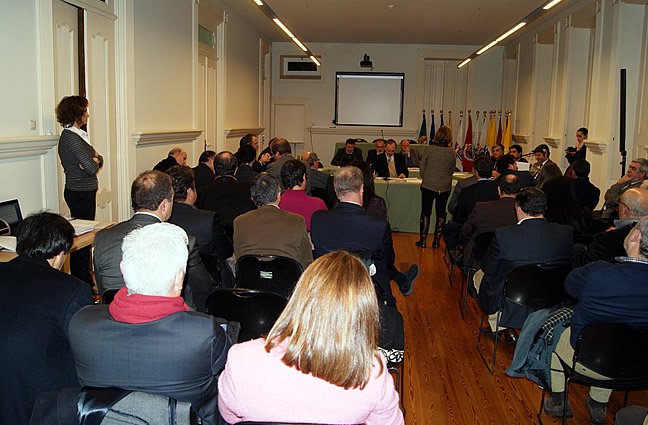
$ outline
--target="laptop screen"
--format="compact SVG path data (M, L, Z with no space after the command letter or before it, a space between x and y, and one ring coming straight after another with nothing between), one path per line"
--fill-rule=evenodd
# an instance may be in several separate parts
M0 202L0 218L8 223L10 227L13 235L16 225L21 222L23 218L21 212L18 200L16 199Z

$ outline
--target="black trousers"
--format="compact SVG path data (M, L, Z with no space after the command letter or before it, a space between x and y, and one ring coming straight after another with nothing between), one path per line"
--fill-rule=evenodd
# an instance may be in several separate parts
M422 200L421 203L421 216L430 217L433 204L436 202L435 206L436 218L446 218L446 207L451 191L441 192L441 193L421 187Z
M70 213L73 218L88 220L94 220L96 212L96 190L90 191L73 191L65 188L64 195L66 203L70 209ZM91 267L90 263L91 255L91 248L87 247L76 251L70 255L70 262L71 274L80 279L86 282L93 288L94 285L91 274Z

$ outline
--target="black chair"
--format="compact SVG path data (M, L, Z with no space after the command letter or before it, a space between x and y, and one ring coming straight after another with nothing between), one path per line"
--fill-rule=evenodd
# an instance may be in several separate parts
M566 424L566 409L568 398L569 381L573 381L584 385L625 391L624 406L627 405L628 391L648 389L648 362L645 357L648 350L648 329L636 329L624 324L594 324L585 326L578 337L572 361L558 357L564 371L565 385L562 423ZM611 379L605 380L592 378L578 373L575 369L576 363ZM543 388L540 410L537 417L539 421L543 410L545 391Z
M103 293L101 301L101 304L104 304L109 305L113 300L116 294L119 290L120 289L108 289Z
M286 298L289 298L297 282L303 271L301 264L295 260L290 258L280 256L258 255L244 255L237 260L236 267L236 288L257 289L276 293Z
M518 267L508 274L504 288L504 299L513 303L534 310L556 306L566 299L564 288L564 281L570 270L569 266L562 264L555 264L546 263L542 264L531 264ZM478 330L477 348L481 357L491 374L494 372L499 334L499 328L502 310L497 312L497 322L494 341L492 362L489 366L480 345L482 333ZM481 331L486 314L482 313L479 327ZM507 308L505 303L503 308Z
M470 260L470 264L465 264L465 276L462 283L461 297L459 303L462 320L464 320L466 311L469 285L472 285L472 280L477 270L479 270L481 263L485 256L492 240L494 236L494 232L485 232L478 235L474 238Z
M238 342L242 342L260 337L267 334L287 304L287 299L275 293L265 291L237 288L232 289L217 289L208 296L206 303L207 313L226 320L240 323L240 330Z

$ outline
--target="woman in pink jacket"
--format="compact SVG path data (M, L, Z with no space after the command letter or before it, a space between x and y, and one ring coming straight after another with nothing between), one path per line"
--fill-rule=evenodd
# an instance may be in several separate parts
M377 349L379 330L378 306L374 288L364 264L356 257L346 252L338 251L319 258L306 269L285 309L265 339L259 339L235 345L230 349L224 372L220 375L218 403L221 414L229 424L245 421L260 421L341 424L402 425L404 421L391 375L387 372L385 360Z

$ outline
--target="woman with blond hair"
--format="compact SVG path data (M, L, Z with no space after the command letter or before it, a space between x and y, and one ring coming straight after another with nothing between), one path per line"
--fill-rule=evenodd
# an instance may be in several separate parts
M230 349L225 369L220 378L218 399L219 409L225 421L232 424L243 421L296 422L338 424L397 425L404 423L393 381L386 369L385 359L378 353L379 313L375 291L367 270L361 260L348 252L336 251L320 257L307 268L298 283L284 311L266 337L235 345Z

